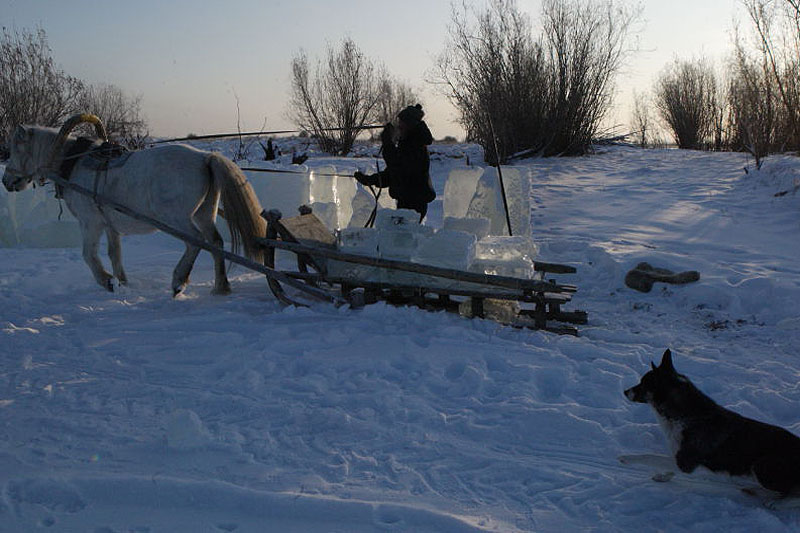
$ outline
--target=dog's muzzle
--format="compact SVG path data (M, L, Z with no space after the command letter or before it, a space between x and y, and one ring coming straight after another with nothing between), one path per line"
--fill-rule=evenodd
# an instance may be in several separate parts
M647 403L646 401L639 392L635 386L624 391L624 395L631 401L639 403Z

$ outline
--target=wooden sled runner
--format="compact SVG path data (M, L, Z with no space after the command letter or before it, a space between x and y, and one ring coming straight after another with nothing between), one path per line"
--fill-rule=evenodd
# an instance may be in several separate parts
M297 271L278 271L283 275L339 297L355 308L380 301L398 305L413 305L423 309L457 312L465 316L491 318L514 326L545 330L560 334L578 335L575 324L587 324L587 314L582 311L563 311L562 306L569 303L577 289L574 285L560 284L553 279L545 280L545 275L575 273L575 267L551 263L533 262L537 279L524 279L457 270L422 264L347 253L337 250L335 237L305 205L298 216L283 219L277 210L261 213L268 223L266 238L261 241L267 250L265 263L274 270L276 249L291 252L297 256ZM269 281L270 288L278 300L288 304L302 305L287 295L281 282L273 276Z

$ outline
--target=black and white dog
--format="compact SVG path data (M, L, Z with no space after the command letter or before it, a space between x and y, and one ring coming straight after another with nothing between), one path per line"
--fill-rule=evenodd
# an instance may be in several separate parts
M662 427L671 439L676 462L681 471L689 473L701 465L713 471L738 476L753 475L763 487L786 496L792 493L800 493L800 438L782 428L744 417L720 406L694 386L685 376L675 371L670 350L666 350L658 367L651 363L652 369L643 376L639 384L625 391L625 396L631 401L650 404L656 412Z

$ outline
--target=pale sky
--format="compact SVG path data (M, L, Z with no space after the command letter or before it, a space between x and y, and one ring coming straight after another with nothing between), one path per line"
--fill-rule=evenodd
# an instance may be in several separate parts
M68 73L88 81L112 83L143 98L143 110L154 135L171 136L236 131L236 93L239 97L244 130L260 129L266 118L266 129L293 128L287 117L290 59L302 46L312 58L323 56L326 44L350 36L367 55L384 63L392 74L416 87L425 104L426 118L436 137L463 135L455 120L455 112L443 96L424 81L434 65L434 58L444 47L450 15L450 0L408 0L391 2L380 0L231 0L227 1L179 0L92 1L88 0L0 0L0 26L23 28L41 27L46 31L57 63ZM684 58L704 56L722 61L730 51L734 16L741 18L739 0L643 0L642 30L638 36L640 51L630 57L617 81L619 103L608 120L611 124L628 122L627 103L633 90L648 90L658 72L675 56ZM518 0L519 7L530 14L535 26L540 8L540 0Z

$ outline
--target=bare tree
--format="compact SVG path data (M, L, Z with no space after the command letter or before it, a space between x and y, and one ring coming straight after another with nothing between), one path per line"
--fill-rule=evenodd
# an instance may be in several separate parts
M679 148L692 149L700 149L713 131L715 114L717 107L717 83L713 68L706 60L687 61L677 59L663 71L656 81L654 92L656 108L661 118L672 134Z
M569 155L583 153L588 150L611 100L613 78L627 49L627 39L637 14L614 1L590 2L586 0L545 0L542 13L543 34L537 39L533 37L530 20L518 8L515 0L491 0L486 10L477 12L465 4L453 8L447 48L438 58L433 82L442 84L448 97L457 109L468 139L483 144L488 161L502 160L520 151L532 155ZM495 153L493 136L497 138L499 154Z
M648 97L644 94L634 91L633 96L633 107L631 111L631 125L634 137L637 143L640 147L644 148L648 146L648 141L652 136L651 126L650 103Z
M102 119L110 138L130 148L135 149L143 148L147 141L148 136L147 125L141 113L141 96L128 96L117 86L110 84L96 84L87 86L81 94L78 101L77 109L94 114Z
M292 76L291 116L298 126L315 136L322 150L331 153L345 154L350 151L357 136L363 131L362 127L373 119L379 101L377 68L374 62L365 56L350 38L342 40L338 48L328 46L326 61L317 63L315 73L310 74L308 57L301 51L291 62ZM328 131L335 127L339 131Z
M770 79L763 76L757 65L742 63L737 68L736 76L731 82L729 93L729 99L731 107L731 124L733 132L733 141L735 149L747 151L754 157L757 168L761 168L764 158L773 151L776 138L776 104L777 92Z
M3 28L0 37L0 138L0 143L4 143L11 130L18 125L27 123L54 126L60 124L64 118L75 110L84 85L81 81L65 73L55 65L44 29L13 31Z
M787 141L784 145L800 151L800 82L797 77L800 67L800 0L742 0L750 19L754 40L753 48L758 59L748 58L760 62L764 76L763 82L773 86L777 93L780 111L776 118L781 136ZM741 57L748 55L748 47L737 34L736 43L737 58L741 64Z
M409 84L394 78L386 72L383 72L377 85L378 97L374 119L377 123L384 124L392 121L401 110L408 106L421 102L416 92Z

